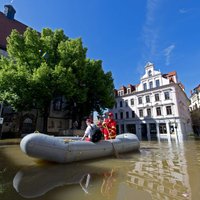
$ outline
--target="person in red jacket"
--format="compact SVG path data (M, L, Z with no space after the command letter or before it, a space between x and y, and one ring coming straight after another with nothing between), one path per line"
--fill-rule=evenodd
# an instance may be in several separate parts
M116 123L114 119L113 118L113 113L109 112L111 113L108 113L108 118L104 120L102 124L104 137L105 140L114 139L116 138Z

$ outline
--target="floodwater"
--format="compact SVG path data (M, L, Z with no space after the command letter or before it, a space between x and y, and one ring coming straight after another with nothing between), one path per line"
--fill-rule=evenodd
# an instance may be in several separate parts
M188 200L200 200L200 140L191 139L177 145L175 142L169 143L165 141L161 142L141 142L141 148L139 152L120 155L120 158L112 157L69 164L59 164L42 162L28 157L22 153L18 145L10 145L0 146L0 199L5 200L9 200L13 199L18 200L30 199L37 200L70 200L74 199L83 200L81 199L94 200L106 199L113 200L158 200Z

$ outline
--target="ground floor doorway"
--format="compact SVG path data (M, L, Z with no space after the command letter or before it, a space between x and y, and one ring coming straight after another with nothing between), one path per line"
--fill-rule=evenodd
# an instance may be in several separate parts
M131 133L136 134L136 125L134 124L127 124L126 127L127 132Z
M141 124L141 132L142 140L148 140L147 133L147 124Z
M156 123L150 123L149 125L150 135L150 139L153 140L157 140L157 134Z

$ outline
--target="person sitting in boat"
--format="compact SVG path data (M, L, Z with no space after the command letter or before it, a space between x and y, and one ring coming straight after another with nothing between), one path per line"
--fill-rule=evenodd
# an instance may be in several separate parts
M105 140L114 139L116 138L116 122L113 118L113 113L109 112L108 114L108 118L106 120L105 118L102 124L104 137Z
M99 128L103 135L103 129L104 129L102 125L102 121L100 119L97 123L97 127Z
M87 127L85 131L84 136L83 135L82 140L91 141L92 140L92 136L95 128L96 128L96 126L91 119L87 119L86 121Z

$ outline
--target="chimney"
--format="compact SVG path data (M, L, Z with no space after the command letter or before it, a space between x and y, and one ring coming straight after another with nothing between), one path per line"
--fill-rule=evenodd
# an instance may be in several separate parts
M5 5L4 8L4 13L7 18L11 20L15 19L14 18L14 16L16 12L12 5Z

